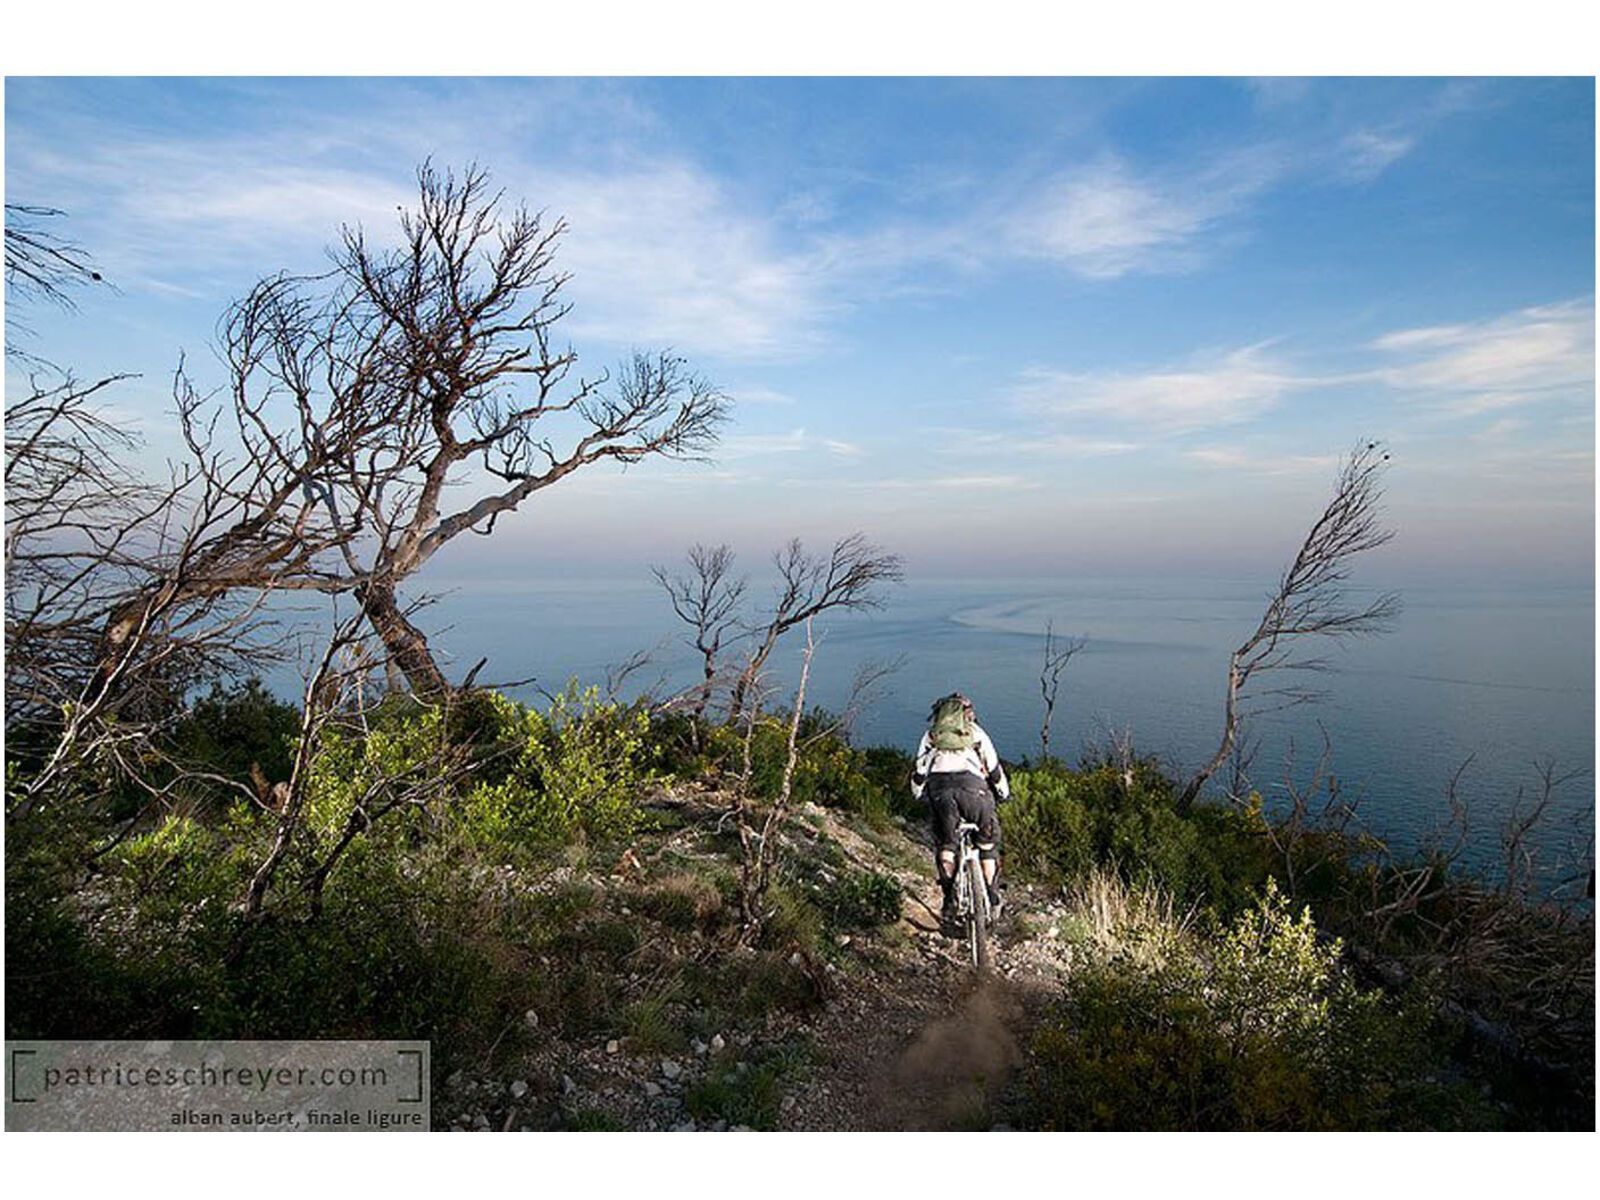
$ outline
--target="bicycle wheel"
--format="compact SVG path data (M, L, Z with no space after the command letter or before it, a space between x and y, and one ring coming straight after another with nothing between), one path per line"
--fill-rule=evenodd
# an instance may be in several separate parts
M974 856L966 861L966 869L972 901L968 914L969 934L973 965L980 971L991 970L991 950L989 942L989 914L988 895L979 860Z

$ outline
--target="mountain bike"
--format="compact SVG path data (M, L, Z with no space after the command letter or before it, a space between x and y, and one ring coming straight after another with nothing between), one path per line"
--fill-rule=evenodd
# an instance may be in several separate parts
M989 971L992 966L990 934L993 919L975 836L979 827L975 824L962 821L958 826L956 893L957 920L965 927L973 966L980 971Z

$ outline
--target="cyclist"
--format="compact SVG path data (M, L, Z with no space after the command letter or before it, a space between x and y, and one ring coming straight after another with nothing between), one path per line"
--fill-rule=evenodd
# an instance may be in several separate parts
M973 703L958 691L936 701L929 715L929 727L920 741L912 777L913 797L928 799L934 837L936 870L943 897L942 920L947 924L954 920L957 826L963 820L978 825L978 852L992 910L997 916L1003 903L996 886L1000 834L995 801L1009 799L1009 784L990 738L975 719Z

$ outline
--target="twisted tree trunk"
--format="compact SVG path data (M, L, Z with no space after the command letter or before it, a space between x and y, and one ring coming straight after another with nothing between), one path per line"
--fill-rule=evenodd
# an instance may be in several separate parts
M357 597L371 625L382 641L394 666L402 673L415 695L421 700L436 701L449 697L453 689L435 660L424 633L408 620L400 608L393 586L386 583L370 583L357 589Z

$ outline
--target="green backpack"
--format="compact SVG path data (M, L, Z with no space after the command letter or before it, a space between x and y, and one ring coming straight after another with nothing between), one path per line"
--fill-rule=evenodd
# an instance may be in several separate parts
M930 717L929 738L930 744L939 750L959 752L972 748L975 740L971 710L959 695L952 695L941 699L935 703Z

